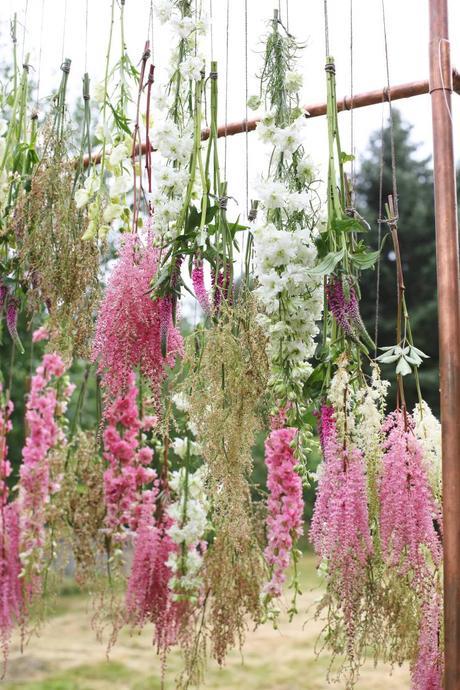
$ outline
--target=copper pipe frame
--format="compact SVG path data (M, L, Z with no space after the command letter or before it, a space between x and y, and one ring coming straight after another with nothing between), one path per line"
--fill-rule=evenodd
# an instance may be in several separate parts
M451 79L450 48L448 38L448 0L429 0L430 33L430 88L432 111L437 275L439 322L440 376L441 418L442 423L443 530L444 560L444 594L445 690L460 690L460 313L459 258L457 216L456 181L451 112L451 93L455 89Z
M428 80L408 83L355 95L353 97L347 96L337 102L338 112L355 109L386 102L399 100L429 93L430 88ZM220 126L217 133L219 138L255 130L260 118L249 120L243 120ZM327 107L325 103L304 106L307 119L325 115ZM460 95L460 73L453 69L451 81L454 91ZM96 153L91 157L93 165L100 163L101 153ZM209 128L204 128L202 132L202 140L207 140L209 136ZM141 155L145 155L147 149L146 144L142 142L141 149ZM83 161L84 168L89 165L89 157L87 155ZM139 149L137 144L133 155L138 155Z

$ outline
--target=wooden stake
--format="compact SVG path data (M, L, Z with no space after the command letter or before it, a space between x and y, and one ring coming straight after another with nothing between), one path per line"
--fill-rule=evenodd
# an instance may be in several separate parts
M429 0L430 26L430 89L432 108L437 273L438 295L442 438L443 469L443 504L444 586L445 690L460 690L460 308L458 236L455 163L454 159L451 105L451 95L453 88L448 35L448 0Z

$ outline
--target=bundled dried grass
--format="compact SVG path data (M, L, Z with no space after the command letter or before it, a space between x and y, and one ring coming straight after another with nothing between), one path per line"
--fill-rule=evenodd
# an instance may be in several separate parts
M86 211L77 209L73 197L75 169L66 153L66 140L59 140L51 126L46 125L44 139L44 155L32 179L30 191L22 195L18 202L13 221L20 263L27 290L27 301L31 313L40 312L45 304L50 316L51 347L66 356L75 355L87 356L93 328L94 308L99 296L98 276L99 266L99 255L96 240L83 241L82 236L87 226Z
M97 440L95 432L86 432L80 431L76 436L72 448L69 453L61 491L61 510L65 521L69 528L70 547L74 557L76 570L75 579L80 586L94 585L98 568L101 564L104 545L101 531L104 525L105 509L103 483L103 464L99 453Z
M198 353L194 352L190 375L184 389L190 400L190 416L197 429L197 437L208 472L208 488L212 503L212 520L215 536L205 555L205 599L202 612L198 612L195 631L185 650L186 670L184 677L196 679L196 672L202 665L206 650L205 636L209 639L212 656L222 665L229 649L236 644L242 645L249 619L256 624L262 619L261 589L266 579L266 569L263 557L263 547L258 541L249 484L252 467L251 451L256 432L260 429L268 377L268 366L265 337L256 322L256 304L252 297L243 295L235 308L222 313L220 321L209 330L204 332L202 345Z

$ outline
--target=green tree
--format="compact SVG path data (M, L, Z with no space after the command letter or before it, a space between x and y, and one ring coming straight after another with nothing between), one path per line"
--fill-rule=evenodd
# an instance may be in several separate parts
M399 235L406 289L406 296L415 344L431 357L420 366L420 376L423 396L435 412L439 414L439 381L438 374L439 356L437 330L437 301L433 176L430 157L420 157L419 145L411 139L412 125L403 121L399 112L394 110L393 120L399 212ZM371 136L368 149L362 160L357 178L357 203L359 210L371 225L369 240L373 248L377 248L382 138L379 130ZM391 240L388 236L381 255L380 281L380 302L378 326L378 345L383 346L395 344L396 300L396 264ZM375 333L376 271L365 271L362 277L362 314L370 333ZM391 144L389 122L383 130L383 202L392 192ZM416 402L415 384L412 377L406 377L405 385L409 404ZM383 365L383 375L393 380L390 365ZM387 233L387 227L382 223L382 237Z

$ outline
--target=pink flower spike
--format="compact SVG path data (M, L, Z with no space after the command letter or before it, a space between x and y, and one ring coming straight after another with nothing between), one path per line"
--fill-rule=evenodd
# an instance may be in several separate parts
M211 310L208 295L204 283L204 277L203 262L195 257L194 261L194 265L191 276L192 278L192 282L196 297L200 306L205 314L209 315Z
M352 638L355 625L356 607L366 576L367 561L373 552L373 546L368 521L367 489L364 460L361 451L353 447L345 448L338 436L332 408L324 405L321 412L320 428L323 456L323 466L318 485L317 494L310 531L310 538L319 557L327 563L329 577L340 583L346 632Z
M269 491L268 506L267 529L268 543L264 553L265 557L271 568L271 579L265 588L265 592L274 598L282 595L282 587L286 578L286 572L290 564L291 553L296 541L302 534L304 504L302 494L302 480L296 471L297 463L291 446L297 431L293 428L273 428L265 444L265 461L268 470L267 487ZM275 426L280 421L276 417Z
M414 585L421 584L427 572L426 552L429 553L435 565L440 565L442 557L442 546L439 534L435 527L435 521L442 530L442 516L433 495L426 472L422 449L412 430L412 419L400 410L387 415L383 429L387 436L384 446L386 451L383 460L383 469L379 484L380 512L380 530L383 554L389 566L396 567L403 576L412 570L414 574Z
M98 370L101 375L107 399L120 395L127 386L131 372L139 368L150 384L154 399L158 400L162 383L166 375L166 366L173 366L176 358L182 355L183 344L180 332L172 325L170 298L152 299L151 288L158 269L159 251L153 247L149 234L144 245L137 234L129 234L124 239L117 264L111 274L104 299L99 310L93 347L93 361L98 360ZM162 335L166 348L162 354Z

